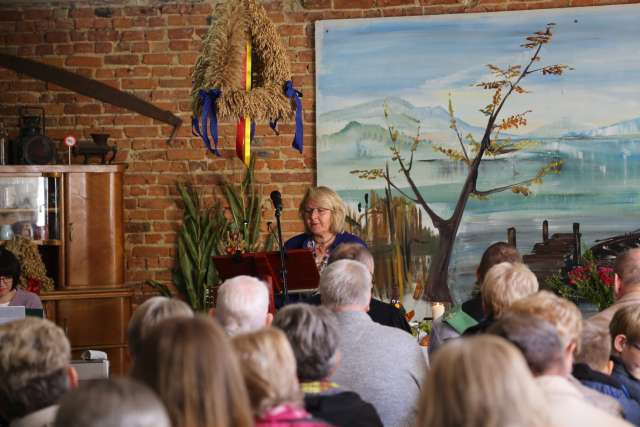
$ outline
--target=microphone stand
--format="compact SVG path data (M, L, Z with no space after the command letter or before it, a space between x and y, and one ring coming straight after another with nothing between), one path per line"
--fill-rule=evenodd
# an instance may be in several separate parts
M277 225L277 232L278 236L280 257L281 267L280 273L283 286L283 306L288 303L288 287L287 278L288 274L285 259L285 251L282 237L281 222L281 208L276 207L275 212L276 219Z

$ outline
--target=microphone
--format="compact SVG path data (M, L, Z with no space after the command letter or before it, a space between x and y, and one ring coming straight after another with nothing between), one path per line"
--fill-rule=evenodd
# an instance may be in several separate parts
M282 211L283 206L282 205L282 201L281 194L279 191L275 190L270 193L270 197L274 206L275 210L278 212Z

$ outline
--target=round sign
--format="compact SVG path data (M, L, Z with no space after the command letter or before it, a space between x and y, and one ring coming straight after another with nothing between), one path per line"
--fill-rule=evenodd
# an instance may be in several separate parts
M64 143L69 147L73 147L76 143L76 139L73 135L69 135L64 138Z

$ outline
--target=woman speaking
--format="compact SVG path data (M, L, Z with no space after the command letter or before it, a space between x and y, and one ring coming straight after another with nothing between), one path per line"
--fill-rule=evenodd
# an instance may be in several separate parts
M293 237L285 243L285 249L311 249L317 266L320 273L324 269L331 253L338 245L345 243L357 243L367 247L361 239L354 235L344 231L346 212L346 206L336 192L326 187L321 187L309 188L306 192L299 208L299 214L304 223L305 233Z

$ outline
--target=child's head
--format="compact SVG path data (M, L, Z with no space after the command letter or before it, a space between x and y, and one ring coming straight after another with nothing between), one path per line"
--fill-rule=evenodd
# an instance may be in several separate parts
M619 356L628 372L637 379L640 379L640 306L634 305L621 308L615 314L610 324L610 331L614 355L615 354Z
M611 340L609 330L592 324L589 322L584 322L583 329L581 336L581 348L575 357L575 362L586 364L592 369L609 375L612 367L610 362L611 344Z

